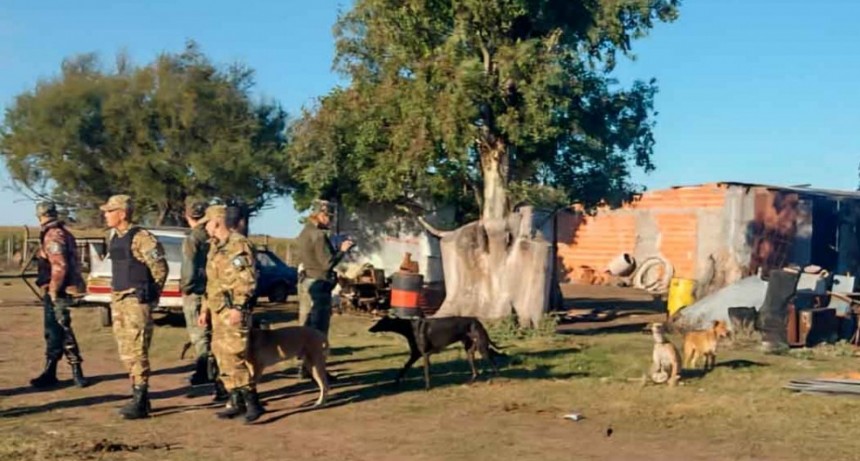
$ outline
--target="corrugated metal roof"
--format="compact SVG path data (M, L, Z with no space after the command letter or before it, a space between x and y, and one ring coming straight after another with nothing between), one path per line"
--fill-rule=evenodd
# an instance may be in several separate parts
M672 189L691 187L698 187L710 185L737 186L750 188L757 187L764 188L770 190L791 192L806 196L825 197L840 200L860 200L860 192L856 191L825 189L807 187L789 186L783 186L742 182L732 181L720 181L722 182L687 185L671 186Z

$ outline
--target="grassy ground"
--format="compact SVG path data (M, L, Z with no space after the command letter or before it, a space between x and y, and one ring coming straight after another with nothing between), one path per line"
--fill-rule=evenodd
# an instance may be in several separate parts
M124 422L114 413L129 393L109 329L99 328L95 309L75 309L74 320L85 354L87 372L96 378L96 384L83 390L68 387L37 393L25 385L39 370L42 342L38 310L3 294L13 288L0 286L3 321L0 325L0 460L63 459L154 459L165 460L292 459L457 460L512 459L858 459L851 432L860 400L796 395L780 389L789 379L856 369L852 348L843 345L793 352L784 356L765 356L750 348L728 345L719 352L717 369L705 376L689 375L677 389L645 384L641 379L650 360L651 338L642 333L574 334L516 339L499 331L494 335L509 355L500 377L467 386L468 368L463 352L454 347L432 359L433 390L425 393L419 366L401 388L389 383L406 358L406 346L399 337L367 334L371 319L337 315L333 320L331 367L340 377L327 408L309 411L304 405L316 398L316 388L279 373L268 374L259 388L269 411L254 427L215 419L207 396L188 396L183 380L190 372L190 361L179 360L179 349L185 338L183 329L168 325L158 326L151 351L156 374L152 379L155 417L139 422ZM293 322L295 315L291 307L271 306L261 314L276 322ZM561 415L576 411L586 418L578 422L564 420ZM61 378L68 379L67 366L61 365Z

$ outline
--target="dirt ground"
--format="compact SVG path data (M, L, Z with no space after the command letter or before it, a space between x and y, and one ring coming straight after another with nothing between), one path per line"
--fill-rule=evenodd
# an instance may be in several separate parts
M340 377L327 408L312 410L306 406L316 398L316 387L274 370L258 386L268 411L257 425L218 420L205 388L190 395L185 380L191 372L191 361L178 358L185 335L183 328L167 324L157 325L151 353L154 372L151 382L154 416L144 421L123 421L115 412L128 398L130 388L109 329L99 326L96 308L74 308L73 321L84 352L86 373L96 382L85 390L70 387L68 365L60 364L61 387L37 393L27 382L39 373L43 357L41 312L21 286L0 284L0 460L70 459L117 460L222 460L245 459L416 460L689 459L860 459L852 433L860 400L795 395L781 389L788 379L857 368L852 350L846 346L833 346L781 356L764 356L753 350L730 345L720 352L717 369L706 376L691 375L675 390L641 382L650 358L650 338L636 330L641 319L627 322L631 327L602 330L597 325L569 329L554 337L525 339L493 333L509 355L500 377L468 386L465 354L453 347L433 360L433 390L425 392L418 368L404 385L395 388L390 382L406 358L406 344L398 337L366 333L372 320L356 316L333 317L331 369ZM292 306L267 306L259 313L278 323L296 322ZM576 423L561 418L567 413L580 412L585 418Z

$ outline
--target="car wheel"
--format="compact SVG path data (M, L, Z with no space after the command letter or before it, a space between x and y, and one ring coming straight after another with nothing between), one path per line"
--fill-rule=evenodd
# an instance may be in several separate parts
M269 302L279 303L283 303L287 301L288 295L288 288L286 284L281 283L273 287L268 296Z
M110 307L106 305L100 305L98 309L99 309L99 314L102 327L110 327L112 324L112 319Z

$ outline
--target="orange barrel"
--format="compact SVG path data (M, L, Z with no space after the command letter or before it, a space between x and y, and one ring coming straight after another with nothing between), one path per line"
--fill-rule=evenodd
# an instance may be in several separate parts
M392 275L391 300L390 305L397 317L407 318L423 316L420 306L420 301L423 285L423 276L420 274L398 272Z

